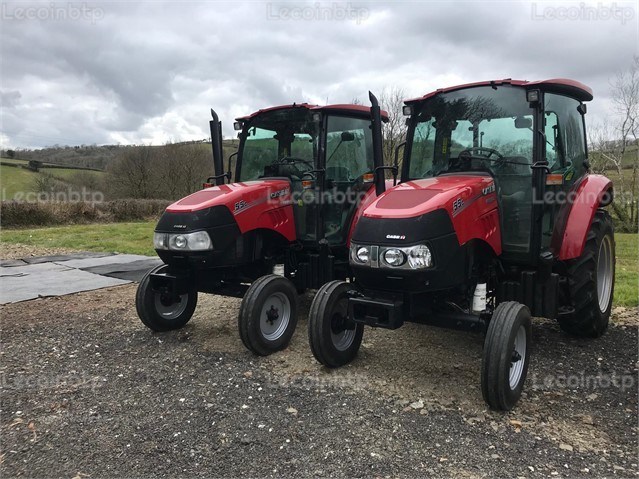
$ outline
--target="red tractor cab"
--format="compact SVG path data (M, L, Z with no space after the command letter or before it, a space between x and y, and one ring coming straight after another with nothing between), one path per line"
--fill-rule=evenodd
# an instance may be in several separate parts
M298 293L308 288L318 288L327 281L350 277L348 238L362 208L374 199L373 173L378 167L373 149L382 140L373 137L381 128L371 128L371 108L355 105L317 106L306 104L292 104L258 111L234 122L240 138L239 150L229 158L227 172L222 161L222 128L215 111L210 122L215 175L207 180L215 184L182 199L169 206L158 222L154 235L155 250L164 264L149 273L140 283L136 298L137 312L143 323L156 332L180 328L189 321L195 310L199 292L243 298L238 323L241 338L248 348L258 354L265 355L286 347L295 329ZM372 115L380 122L388 118L377 106ZM233 182L229 184L233 156L237 156ZM283 267L283 276L272 274L276 265Z
M409 126L401 166L401 183L380 194L364 211L353 233L350 247L353 282L334 281L322 286L312 304L308 334L315 358L326 366L337 367L356 357L365 325L395 329L407 321L480 331L486 334L481 379L483 397L492 408L507 410L513 407L521 395L530 357L531 315L557 319L562 329L571 334L595 337L605 332L611 311L614 281L614 238L611 218L603 208L612 201L612 181L589 172L584 116L593 92L586 86L573 80L558 79L538 82L507 80L483 82L442 89L404 103Z

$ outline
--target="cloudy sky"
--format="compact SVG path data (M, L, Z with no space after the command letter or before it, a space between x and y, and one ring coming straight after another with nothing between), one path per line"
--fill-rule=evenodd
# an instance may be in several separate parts
M575 78L594 88L595 97L588 114L590 122L603 121L610 113L609 80L616 71L627 67L639 50L639 6L637 2L443 2L420 1L392 2L257 2L48 2L1 2L0 143L5 147L39 147L56 144L156 144L208 137L209 108L214 107L225 124L225 137L233 136L232 119L271 105L304 101L321 104L347 102L354 98L366 99L368 89L379 92L386 86L401 87L410 98L437 88L472 81L511 77L532 80L556 77Z

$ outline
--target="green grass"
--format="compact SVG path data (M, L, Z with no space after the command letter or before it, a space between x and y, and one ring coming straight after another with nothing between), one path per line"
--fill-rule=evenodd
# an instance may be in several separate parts
M0 160L3 163L7 163L23 165L27 165L29 161L25 160L18 159L12 158L8 158L2 157Z
M36 173L22 168L13 167L4 165L0 165L0 184L1 200L8 200L13 199L17 192L27 193L33 191Z
M11 230L2 230L0 234L0 242L25 244L34 246L68 248L84 251L128 253L155 256L152 240L153 232L156 222L134 222L132 223L122 223L75 225L57 227Z
M616 246L616 268L615 281L614 304L618 306L637 306L639 303L639 235L635 234L615 234Z

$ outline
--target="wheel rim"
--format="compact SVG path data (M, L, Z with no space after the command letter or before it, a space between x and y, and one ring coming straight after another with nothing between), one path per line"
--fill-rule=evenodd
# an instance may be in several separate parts
M526 331L523 325L519 327L515 340L511 357L509 377L509 382L511 390L515 390L519 383L523 374L526 355L527 343Z
M612 245L610 237L608 235L604 236L600 245L597 264L597 289L599 308L602 313L607 311L610 303L613 277L612 276L613 263L612 252Z
M155 293L154 303L157 313L165 319L174 320L181 316L186 309L188 301L188 294L179 295L179 301L174 301L165 294L161 293Z
M262 308L260 319L260 329L264 338L269 341L274 341L280 338L284 333L289 325L291 313L291 305L287 296L283 293L277 292L268 297Z
M331 319L331 339L334 347L339 351L345 351L352 345L356 334L355 328L348 328L349 324L348 319L348 301L346 297L337 301L333 309Z

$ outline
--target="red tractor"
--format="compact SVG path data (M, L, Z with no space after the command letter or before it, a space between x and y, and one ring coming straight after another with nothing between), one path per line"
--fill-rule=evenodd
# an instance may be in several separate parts
M328 281L350 277L348 239L364 207L374 199L373 172L382 165L375 164L374 145L381 145L381 125L372 125L370 108L356 105L315 106L307 104L294 104L266 109L238 119L234 125L240 137L239 151L229 158L227 173L223 166L221 125L215 112L210 123L215 175L208 180L217 183L169 205L157 224L154 235L154 248L164 264L148 273L139 285L136 297L136 311L144 324L156 332L183 327L193 315L200 292L243 298L238 320L240 336L245 345L256 354L266 355L287 346L297 323L297 294L309 288L316 289ZM388 118L375 102L373 116L379 123ZM236 154L235 183L225 184L231 177L232 159ZM272 274L276 265L283 265L283 276Z
M311 349L318 362L336 368L352 360L359 350L365 325L395 329L407 321L485 332L481 380L482 395L490 407L501 410L512 409L520 397L528 369L531 346L531 315L557 319L564 332L595 338L606 330L611 310L614 284L615 246L612 219L603 208L613 201L611 180L589 172L584 116L593 91L579 82L564 79L530 82L507 79L463 85L439 90L404 103L408 127L399 184L385 191L383 182L378 184L377 198L365 208L349 243L353 281L334 281L324 284L312 302L308 326Z

